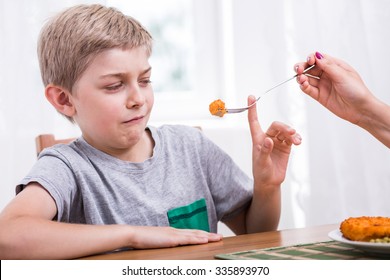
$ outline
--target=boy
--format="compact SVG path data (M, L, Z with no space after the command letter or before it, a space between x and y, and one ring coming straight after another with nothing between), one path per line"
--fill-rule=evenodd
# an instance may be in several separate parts
M265 134L259 125L255 105L249 110L248 117L253 143L253 181L244 174L225 153L207 139L199 130L182 126L164 126L156 128L147 125L153 103L153 92L150 84L151 70L148 60L151 53L152 40L150 34L135 20L114 9L98 5L80 5L65 10L46 24L40 35L38 51L46 98L58 111L80 127L83 136L68 145L58 145L42 152L35 166L17 187L17 195L0 215L0 258L31 258L35 259L72 258L123 248L155 248L220 241L222 236L216 233L218 221L223 221L237 234L277 229L280 213L280 184L284 179L291 146L301 144L300 136L292 129L281 123L273 123ZM251 96L248 103L255 102Z

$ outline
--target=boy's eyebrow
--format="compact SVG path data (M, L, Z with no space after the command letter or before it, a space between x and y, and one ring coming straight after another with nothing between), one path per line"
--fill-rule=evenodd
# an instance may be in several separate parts
M143 71L141 74L145 74L151 71L152 69L151 65L150 67Z
M119 73L113 73L107 74L100 76L100 79L103 79L107 77L121 77L126 75L126 73L121 73L121 72ZM152 67L150 67L146 69L141 72L140 75L143 75L151 71L152 69Z

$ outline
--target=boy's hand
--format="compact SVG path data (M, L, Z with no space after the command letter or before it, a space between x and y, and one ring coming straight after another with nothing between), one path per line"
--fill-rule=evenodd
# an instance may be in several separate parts
M137 227L132 227L134 230L132 235L130 239L131 241L129 247L140 249L160 248L169 247L174 247L182 245L188 245L201 244L218 241L222 240L222 234L211 233L204 231L200 230L184 229L178 229L170 227L155 227L135 226Z
M285 178L286 170L292 144L297 145L301 144L301 137L294 129L282 123L278 122L272 123L268 130L264 133L258 120L257 110L256 106L252 106L248 111L248 118L251 134L253 146L253 152L252 157L253 163L253 174L255 182L255 186L259 184L262 185L280 185ZM248 105L252 104L255 100L255 97L251 96L248 99Z

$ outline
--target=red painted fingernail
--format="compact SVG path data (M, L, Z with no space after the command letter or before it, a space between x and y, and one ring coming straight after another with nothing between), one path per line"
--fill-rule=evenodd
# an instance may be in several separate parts
M317 52L316 51L315 55L317 59L322 59L323 57L323 55L321 53Z

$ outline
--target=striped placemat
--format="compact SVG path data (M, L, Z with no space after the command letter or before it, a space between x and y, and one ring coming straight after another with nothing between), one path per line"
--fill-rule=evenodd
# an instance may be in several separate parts
M237 260L242 259L251 260L255 259L266 260L337 260L360 259L378 259L378 256L374 256L353 248L345 244L335 241L328 241L324 242L313 243L290 246L269 248L265 249L260 249L223 254L216 255L215 258L220 259L226 259Z

